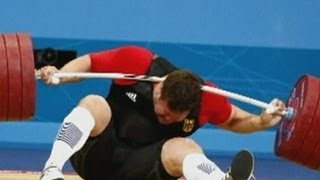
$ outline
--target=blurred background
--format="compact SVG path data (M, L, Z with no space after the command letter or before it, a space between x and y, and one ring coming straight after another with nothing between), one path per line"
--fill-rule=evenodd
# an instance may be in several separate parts
M127 0L113 1L86 0L26 1L13 0L2 2L0 14L0 33L26 32L32 35L33 40L36 68L51 64L59 67L76 57L88 53L126 45L139 45L148 48L169 59L178 66L192 70L206 79L214 82L224 89L267 102L276 97L286 101L297 80L304 74L320 77L320 35L320 1L277 0L263 1L211 0L191 1L167 0L161 1L149 0L131 1ZM103 95L107 94L110 80L90 80L56 87L48 86L39 81L37 83L37 104L35 117L29 122L0 122L0 169L10 169L41 170L58 128L64 117L77 103L79 99L90 93ZM223 168L227 168L233 155L242 148L248 148L256 154L256 175L258 179L320 179L318 172L274 156L273 147L276 128L249 135L239 135L222 131L207 125L191 137L202 145L209 156L217 161ZM261 109L232 100L236 104L243 108L254 113L260 113ZM66 170L73 171L68 164Z

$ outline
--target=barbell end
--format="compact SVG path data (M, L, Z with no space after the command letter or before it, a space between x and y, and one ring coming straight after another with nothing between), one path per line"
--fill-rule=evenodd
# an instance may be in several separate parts
M295 113L295 109L291 107L289 107L288 106L287 111L284 116L286 120L290 120L294 117Z
M52 84L56 85L60 84L60 79L57 77L53 76L51 79Z

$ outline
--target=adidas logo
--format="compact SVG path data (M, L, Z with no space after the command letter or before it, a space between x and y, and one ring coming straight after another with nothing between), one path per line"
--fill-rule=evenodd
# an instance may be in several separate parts
M126 92L126 94L133 102L137 102L136 101L137 94L132 92Z
M202 171L207 174L210 175L214 170L215 172L215 168L211 166L212 165L205 163L203 163L199 165L198 164L197 169L200 169L198 170Z

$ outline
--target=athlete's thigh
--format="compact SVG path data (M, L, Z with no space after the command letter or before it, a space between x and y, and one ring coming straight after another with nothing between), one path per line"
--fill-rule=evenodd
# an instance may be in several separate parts
M117 179L129 180L137 180L148 179L157 180L164 179L168 180L170 179L174 179L174 177L169 176L164 169L162 164L161 161L161 151L162 147L166 140L162 140L147 146L137 149L132 152L118 172L117 175Z
M102 177L111 177L114 171L112 163L113 156L117 142L117 138L116 138L114 129L112 121L109 125L98 137L90 138L88 139L83 147L70 158L71 163L76 172L84 179L99 179Z

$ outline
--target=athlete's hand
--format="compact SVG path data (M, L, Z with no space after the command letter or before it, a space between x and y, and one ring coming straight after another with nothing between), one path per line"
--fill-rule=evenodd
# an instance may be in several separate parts
M271 106L270 110L269 108L262 112L260 116L261 118L261 123L262 127L268 128L274 126L279 123L283 115L283 112L287 110L284 103L280 100L276 98L272 100L270 104Z
M41 78L46 84L57 85L57 83L55 83L53 79L53 75L58 72L60 71L55 67L53 66L45 66L36 71L36 74L41 77Z

